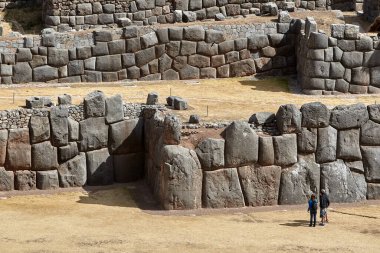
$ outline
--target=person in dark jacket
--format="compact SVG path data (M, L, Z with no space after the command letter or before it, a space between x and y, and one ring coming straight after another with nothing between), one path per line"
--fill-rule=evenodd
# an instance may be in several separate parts
M318 203L315 195L314 192L311 196L311 197L308 202L308 212L310 212L310 223L309 225L311 228L312 224L314 228L316 224L316 216L318 208Z
M320 201L320 211L321 225L323 226L328 222L327 211L328 206L329 208L330 202L328 196L326 193L325 189L323 189L321 190Z

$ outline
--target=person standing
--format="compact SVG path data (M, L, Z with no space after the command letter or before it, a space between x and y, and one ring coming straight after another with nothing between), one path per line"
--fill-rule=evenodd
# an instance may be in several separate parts
M312 193L311 197L308 202L308 211L310 214L310 222L309 226L311 227L311 226L315 227L316 223L316 216L318 208L318 203L316 197L314 193Z
M321 190L320 201L320 212L321 224L319 225L324 226L326 222L327 223L328 223L327 210L328 206L329 208L330 202L328 196L326 193L325 189L323 189Z

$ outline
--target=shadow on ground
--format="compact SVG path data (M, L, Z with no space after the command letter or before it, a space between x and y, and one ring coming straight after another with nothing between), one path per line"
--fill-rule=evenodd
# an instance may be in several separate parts
M84 204L88 204L127 207L138 208L142 210L147 210L151 211L162 210L158 202L154 198L149 188L144 181L137 181L137 182L122 184L116 184L105 186L86 186L82 188L89 194L86 196L80 196L78 203Z
M290 92L289 89L289 83L287 79L281 78L260 77L255 80L243 80L239 81L241 85L248 86L252 86L251 90L270 92Z
M282 226L297 227L308 227L309 225L309 220L293 220L293 221L286 223L279 224Z

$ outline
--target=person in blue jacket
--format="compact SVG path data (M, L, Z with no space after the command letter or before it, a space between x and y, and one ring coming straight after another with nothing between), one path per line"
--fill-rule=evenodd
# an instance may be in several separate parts
M317 196L313 193L312 192L311 197L308 202L308 211L310 214L310 222L309 226L311 227L311 226L315 227L316 223L316 218L318 207L318 203L316 197Z

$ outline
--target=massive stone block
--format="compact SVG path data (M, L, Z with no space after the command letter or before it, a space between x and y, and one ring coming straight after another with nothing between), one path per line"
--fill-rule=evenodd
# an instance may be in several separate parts
M328 46L328 36L325 34L314 32L313 31L310 35L307 46L311 49L326 49Z
M208 138L199 143L195 151L198 156L200 162L203 170L212 170L224 167L224 151L225 141L222 139L216 139Z
M299 162L290 167L288 167L282 170L280 190L279 199L279 204L302 204L306 202L312 193L319 193L320 177L320 168L319 164L315 163L314 154L305 156L299 156Z
M105 103L106 117L106 121L109 125L110 124L123 120L124 116L123 107L123 103L121 95L116 95L114 96L113 96L106 98Z
M126 120L116 123L110 125L110 137L109 146L111 153L116 154L136 153L144 151L144 142L143 137L144 137L143 133L144 125L142 117L137 119Z
M26 83L31 82L33 81L32 76L32 69L29 64L30 63L24 62L18 62L20 63L15 63L17 64L13 66L13 74L12 81L17 84L20 83Z
M103 117L105 114L105 96L103 92L101 91L94 91L90 93L85 96L84 101L84 109L85 115L87 118L92 117Z
M297 134L297 144L298 152L301 153L313 153L316 151L317 145L317 129L314 128L310 129L306 128L302 128L301 132Z
M220 208L243 207L245 204L244 199L239 181L237 170L236 168L231 168L227 169L222 169L214 171L205 171L203 177L203 207L208 208Z
M36 185L38 189L44 190L55 189L59 188L59 183L58 174L57 170L51 170L49 171L37 171L36 174Z
M36 173L35 171L23 170L17 170L19 171L15 171L15 189L18 190L24 191L36 189Z
M319 102L311 102L313 103L309 103L302 105L301 109L302 117L302 126L305 127L313 128L326 127L329 125L330 116L330 112L328 108L323 104Z
M340 105L335 107L331 112L330 124L334 127L334 128L339 129L358 128L368 120L369 118L368 112L366 106L363 104L356 104L352 105Z
M349 130L340 130L338 133L337 153L337 157L344 160L361 160L362 157L360 149L360 145L359 141L360 137L360 129L351 129Z
M3 191L9 191L14 190L14 173L11 171L6 171L5 168L1 167L0 168L0 192Z
M363 158L363 162L366 179L369 183L370 182L380 183L380 158L379 160L380 154L380 147L378 146L363 146L361 147Z
M342 160L338 160L331 163L326 163L321 165L321 188L325 189L329 197L331 202L354 202L366 199L365 193L363 193L363 189L366 188L366 183L363 176L362 178L358 175L353 175L357 173L349 171L351 170L346 166Z
M40 116L32 116L29 123L29 124L31 143L35 143L42 142L50 139L50 126L49 119L48 117Z
M49 47L48 50L48 56L47 61L48 59L48 65L56 67L59 67L67 65L69 62L69 57L68 50L66 49L59 49L55 47Z
M31 147L30 142L29 133L28 129L10 129L9 132L7 147L6 164L7 169L15 171L16 170L27 170L31 168Z
M273 165L274 163L274 150L272 137L264 137L260 136L259 139L259 154L258 158L259 164L264 166Z
M370 120L368 121L362 125L361 132L360 140L362 145L366 145L373 146L377 145L380 146L380 124L374 122Z
M244 60L243 60L236 62L230 64L230 76L233 77L239 77L252 75L256 73L255 64L253 59L246 59Z
M33 81L38 82L46 82L52 80L58 79L59 77L58 69L57 68L46 65L42 65L44 66L40 66L33 69Z
M368 183L367 186L367 197L370 201L372 199L379 200L380 198L380 184L376 184Z
M87 185L106 185L114 183L114 172L113 161L112 157L109 153L107 148L86 152L87 175Z
M59 106L57 107L53 107L50 112L51 134L51 141L54 146L62 146L67 145L68 141L68 111L67 107L63 106Z
M104 56L98 56L96 59L96 70L99 71L118 71L122 69L121 56L122 55L106 55Z
M63 188L72 187L78 187L83 186L86 182L87 178L86 161L86 157L85 153L80 153L79 155L68 161L60 165L58 169L59 181L60 187L65 187Z
M4 166L6 159L7 148L8 134L8 130L4 129L5 130L0 130L0 167L3 166Z
M256 133L251 129L248 123L239 121L233 121L225 130L225 163L226 167L232 167L241 166L245 165L252 164L258 161L258 137Z
M299 132L301 129L301 125L302 115L300 111L295 105L289 104L287 105L281 105L278 110L276 114L276 118L277 126L281 133L290 133Z
M273 138L274 154L274 163L275 165L286 166L293 164L297 162L297 135L295 134L285 134L281 136L274 136Z
M68 145L59 147L59 162L61 163L73 158L79 154L77 142L70 142Z
M369 116L371 120L377 123L380 123L380 104L371 104L373 105L368 105Z
M57 148L51 145L50 141L40 142L42 143L33 144L32 147L32 170L37 171L53 170L58 168Z
M162 158L160 168L161 172L160 189L160 197L161 203L165 209L169 210L178 209L191 209L200 208L202 204L201 202L202 190L202 172L200 164L195 152L180 146L172 145L166 145L162 151Z
M322 163L331 162L336 160L337 138L337 130L330 126L329 127L323 128L319 128L318 131L318 140L316 154L316 160L318 163Z
M106 125L104 117L100 117L96 118L89 118L79 122L80 129L79 142L80 151L87 151L107 147L108 141L108 125Z
M249 206L256 206L277 205L279 193L281 172L281 167L275 166L256 167L253 165L248 166L240 167L238 169L238 173L241 184L246 205Z
M79 139L79 123L75 120L70 117L68 119L69 140L71 141L75 141Z
M113 155L113 159L115 182L123 183L135 181L143 178L144 174L144 157L145 159L144 153L133 153L131 154Z

